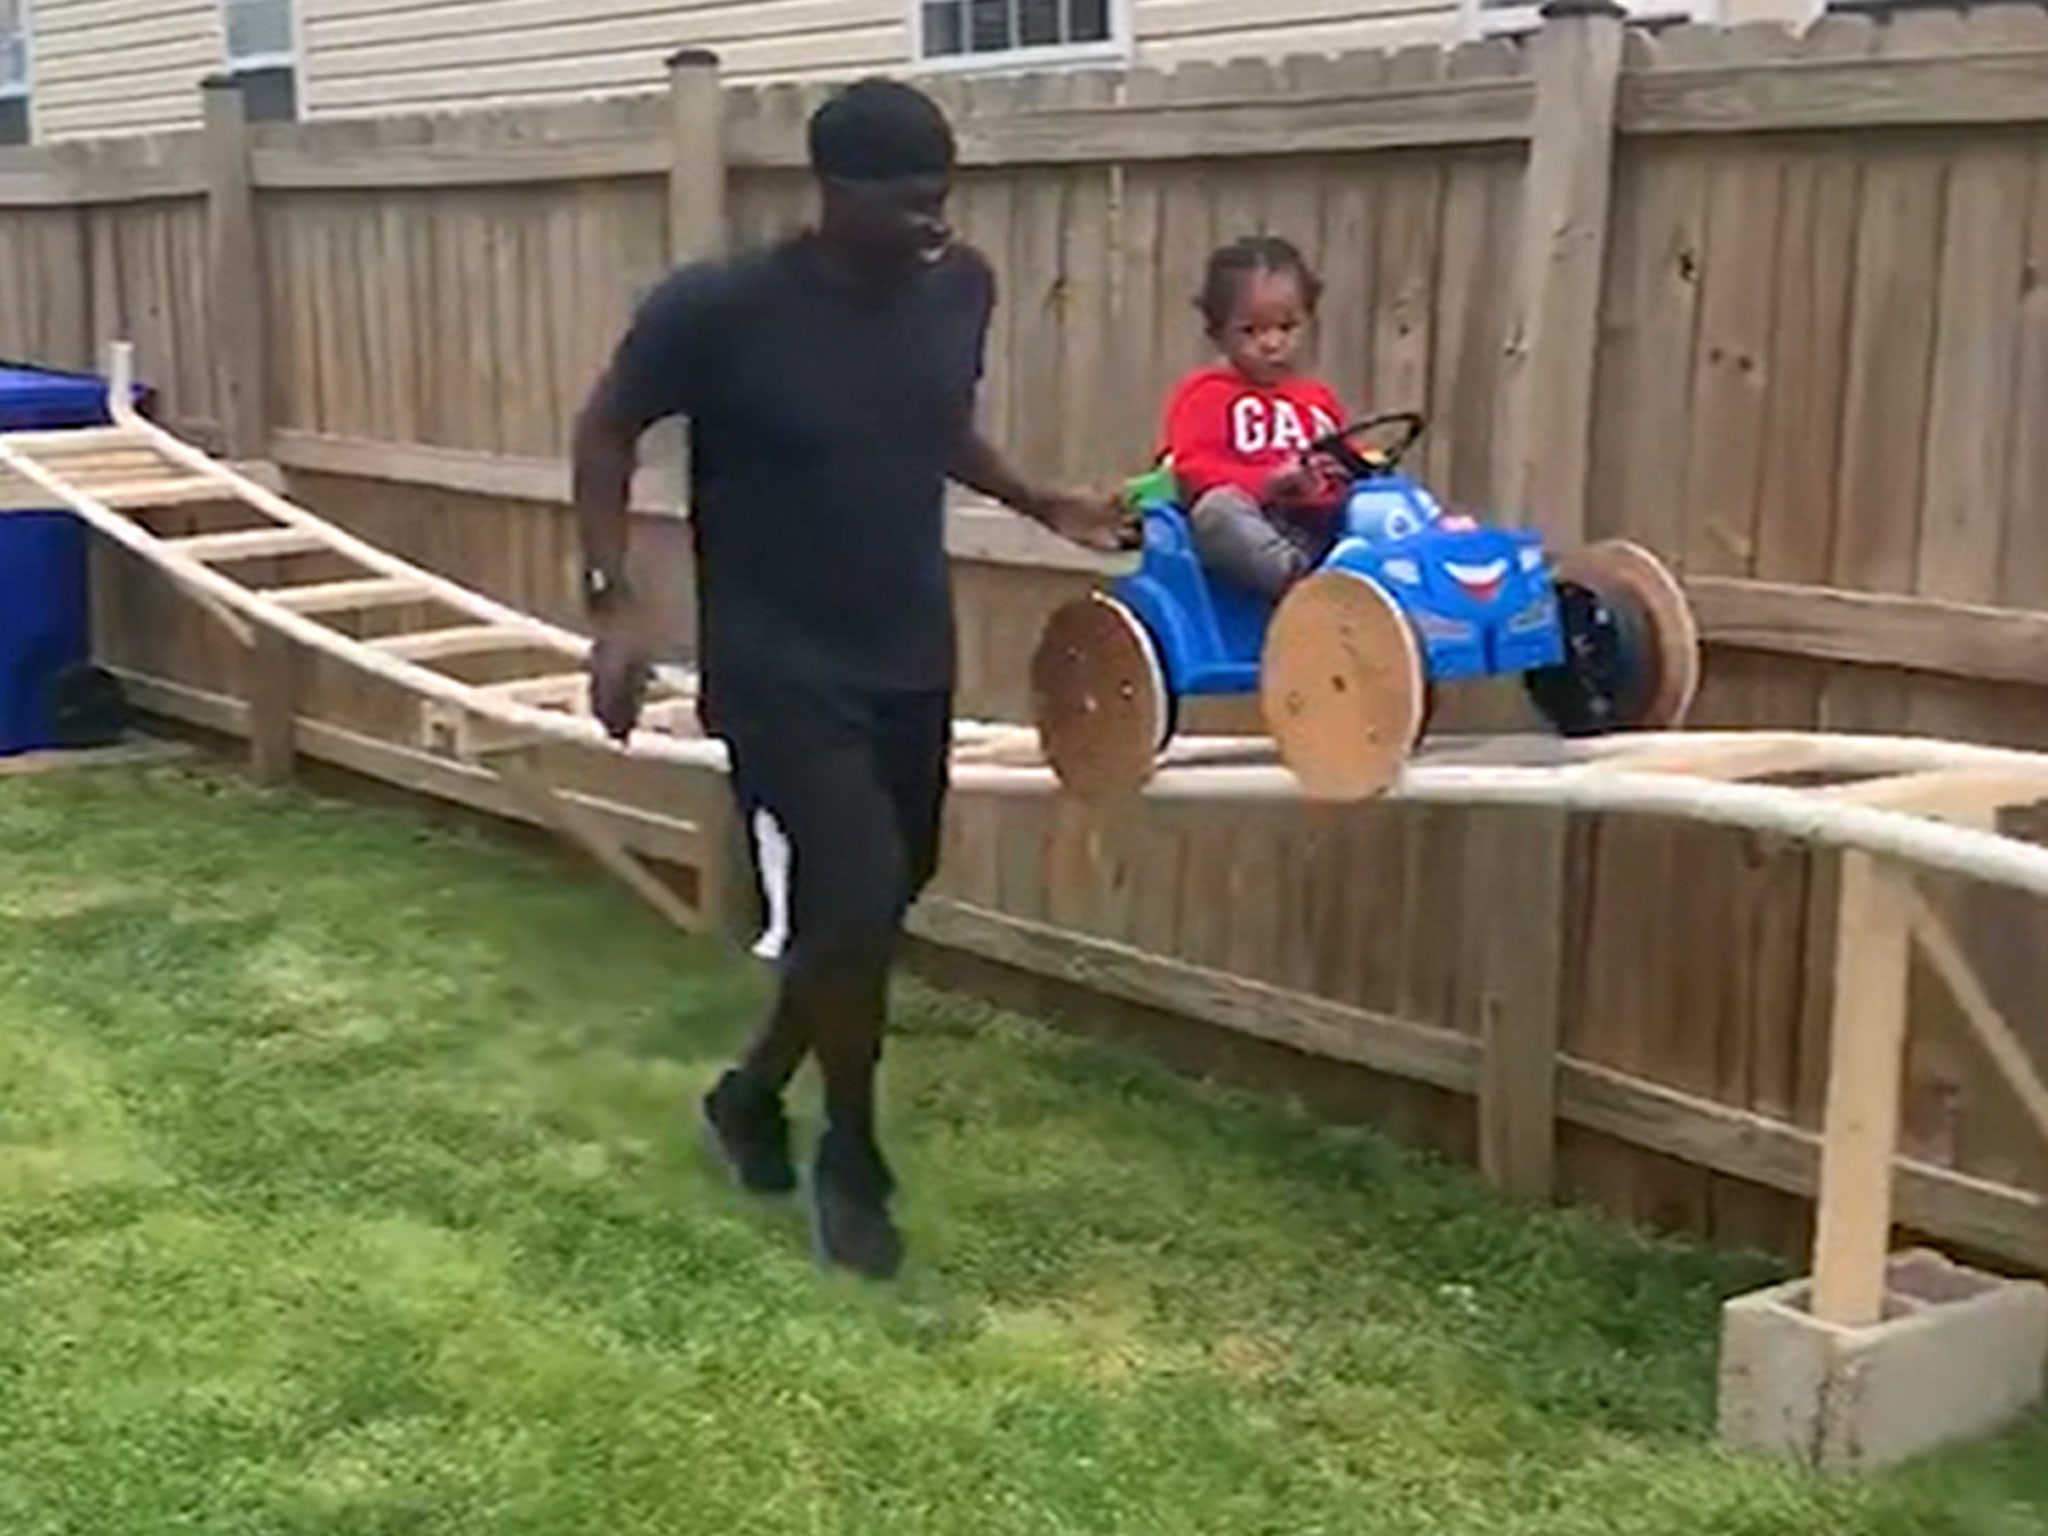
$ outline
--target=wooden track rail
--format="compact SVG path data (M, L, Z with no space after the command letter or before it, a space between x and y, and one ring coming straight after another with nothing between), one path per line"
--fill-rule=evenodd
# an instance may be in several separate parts
M2000 810L2048 800L2048 755L1931 738L1729 732L1648 734L1584 743L1515 738L1452 740L1427 746L1386 796L1395 801L1656 816L1765 831L1842 853L1836 966L1834 1056L1822 1149L1815 1310L1851 1326L1879 1318L1890 1229L1908 956L1921 949L2025 1112L2048 1140L2048 1091L2014 1029L1997 1013L1956 942L1912 886L1915 872L1938 872L2048 896L2048 850L1999 831ZM496 773L509 792L684 929L716 926L709 896L687 902L645 868L602 817L547 782L537 750L567 744L721 775L725 750L697 729L694 675L686 668L662 668L643 724L625 744L610 740L588 710L585 637L514 609L349 534L243 470L217 460L133 410L130 348L112 349L109 427L0 434L0 515L13 508L62 506L179 585L251 646L299 647L400 689L418 702L418 746ZM1299 789L1266 740L1196 736L1176 743L1144 792L1147 798L1234 801L1298 798ZM961 793L1047 795L1058 789L1027 726L963 722L956 726L955 786ZM203 502L236 510L244 524L181 537L159 536L146 520L153 509ZM251 583L239 571L276 568L319 560L318 576ZM457 665L490 657L499 674L486 683L464 680Z

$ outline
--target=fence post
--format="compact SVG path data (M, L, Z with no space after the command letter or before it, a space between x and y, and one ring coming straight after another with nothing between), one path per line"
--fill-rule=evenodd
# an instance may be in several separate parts
M706 49L684 49L669 58L672 157L669 178L669 248L671 260L679 264L723 254L727 239L727 202L723 88L718 54Z
M1550 0L1533 45L1535 95L1514 305L1505 362L1493 490L1498 502L1563 546L1581 541L1586 531L1594 368L1608 221L1616 101L1626 15L1613 0ZM1555 1191L1557 1058L1572 936L1568 931L1569 822L1561 813L1504 811L1475 820L1465 888L1489 903L1476 939L1484 1056L1478 1100L1481 1171L1493 1186L1517 1197L1548 1199Z
M669 59L671 156L668 187L669 257L676 266L725 255L729 240L724 92L719 55L711 50L693 48L679 51ZM732 803L729 783L722 774L691 770L688 796L700 835L697 909L708 933L741 946L752 944L755 917L750 868L746 863L745 830ZM684 494L688 456L687 428L676 428L671 459L678 498Z
M230 461L258 461L270 456L269 378L265 326L266 298L255 213L255 200L245 102L240 82L228 75L212 75L202 82L203 141L207 178L207 281L213 391L219 419L219 451ZM251 774L259 783L276 784L290 779L294 768L301 659L297 646L282 634L260 629L244 655Z
M231 76L215 75L202 82L204 152L207 172L207 252L212 371L224 455L232 460L266 459L271 451L265 305L245 104L240 83Z

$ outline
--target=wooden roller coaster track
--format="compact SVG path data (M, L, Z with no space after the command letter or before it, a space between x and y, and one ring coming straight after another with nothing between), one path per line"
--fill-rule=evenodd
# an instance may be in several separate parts
M1912 870L1938 872L2048 896L2048 849L2000 832L1999 811L2048 799L2048 754L1931 738L1735 731L1651 733L1576 743L1524 738L1453 739L1425 746L1383 797L1399 801L1648 815L1764 831L1845 853L1835 1017L1856 1027L1838 1030L1824 1163L1816 1309L1840 1321L1875 1318L1881 1294L1904 1017L1904 952L1918 943L2045 1137L2048 1133L2048 1093L2011 1028L1991 1006L1953 938L1911 884ZM130 347L116 344L109 369L109 427L0 433L0 510L61 506L177 584L246 643L269 633L400 690L418 702L418 736L431 751L487 767L677 924L701 928L702 916L537 771L533 749L559 743L720 774L727 765L723 745L700 734L690 669L660 668L642 724L624 743L611 740L589 711L586 637L499 602L371 544L145 418L134 408ZM1265 739L1194 735L1168 747L1144 797L1230 801L1299 797L1299 787ZM1028 725L958 722L952 782L963 794L1055 794L1059 788ZM247 515L243 525L184 536L159 536L141 514L196 502L234 505ZM318 557L343 572L296 584L250 585L236 569ZM485 683L463 680L450 663L495 657L517 673ZM389 632L359 637L336 621L384 612Z

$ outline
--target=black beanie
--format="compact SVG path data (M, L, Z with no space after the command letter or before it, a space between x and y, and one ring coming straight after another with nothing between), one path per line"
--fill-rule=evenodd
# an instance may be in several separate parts
M956 150L953 132L944 114L930 98L909 85L882 78L862 79L834 96L813 114L807 131L812 168L822 176L844 181L866 181L946 174L953 168Z

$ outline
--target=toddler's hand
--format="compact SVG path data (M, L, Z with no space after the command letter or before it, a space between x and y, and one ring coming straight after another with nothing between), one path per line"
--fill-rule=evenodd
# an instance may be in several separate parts
M1276 470L1268 480L1266 489L1268 501L1282 505L1294 505L1310 498L1317 489L1317 478L1310 464L1304 460L1298 460L1286 467Z

